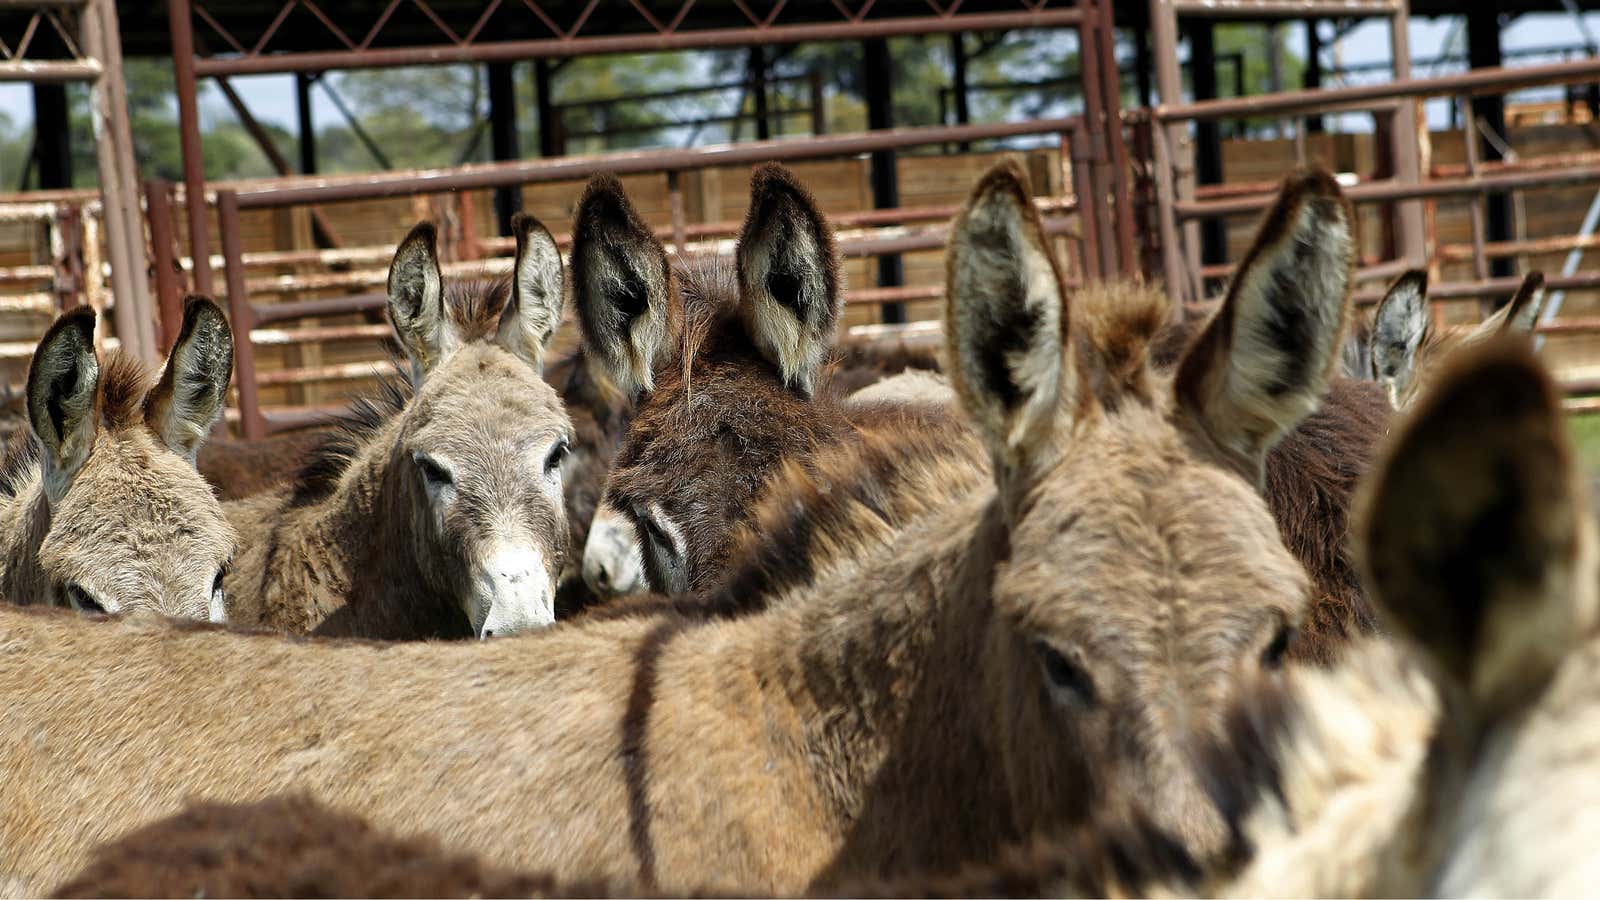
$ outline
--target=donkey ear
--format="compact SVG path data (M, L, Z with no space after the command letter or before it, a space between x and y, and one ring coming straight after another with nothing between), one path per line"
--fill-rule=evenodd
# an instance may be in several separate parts
M947 252L946 355L954 387L1004 472L1027 465L1046 443L1063 388L1063 344L1066 325L1065 296L1061 275L1026 187L1026 176L1014 162L995 166L977 185L953 224Z
M1426 300L1428 277L1424 270L1410 270L1402 275L1392 284L1379 304L1375 315L1372 343L1372 375L1387 391L1392 405L1398 408L1415 376L1418 353L1428 334L1430 322L1428 305Z
M1470 340L1483 339L1495 334L1530 334L1536 325L1542 309L1544 297L1544 275L1538 270L1529 273L1508 302L1473 330Z
M516 244L510 299L501 316L497 336L498 342L542 374L544 356L561 322L565 302L563 264L557 245L547 229L535 218L519 213L511 221Z
M572 263L577 309L586 349L592 352L625 395L654 389L653 365L668 336L672 285L665 249L627 199L620 182L607 174L592 178L579 204L574 224Z
M192 295L186 302L181 330L160 380L145 401L145 421L174 452L193 461L212 427L223 414L233 363L233 339L229 325L220 309L207 298Z
M751 338L766 357L778 367L786 383L809 395L833 336L841 306L839 263L832 233L810 194L785 167L771 162L758 168L752 177L750 206L736 250L742 314Z
M420 379L457 345L457 336L446 320L443 304L442 277L437 254L437 233L431 222L419 222L398 246L388 274L388 311L400 342L412 363L415 377Z
M1212 440L1258 480L1266 454L1279 438L1315 410L1337 364L1349 306L1348 292L1355 248L1350 210L1335 180L1324 171L1291 174L1238 270L1222 306L1180 363L1175 387L1180 406L1189 410Z
M1358 542L1369 582L1400 630L1433 655L1442 673L1466 690L1476 705L1490 715L1508 709L1540 688L1563 656L1589 631L1597 579L1594 524L1583 500L1578 468L1566 435L1557 388L1537 363L1526 341L1498 338L1456 355L1434 389L1413 406L1413 413L1398 431L1363 495Z
M100 369L94 348L95 312L91 307L83 306L61 315L42 339L31 361L26 388L29 421L44 450L45 489L53 498L58 498L89 455L96 431L95 398Z

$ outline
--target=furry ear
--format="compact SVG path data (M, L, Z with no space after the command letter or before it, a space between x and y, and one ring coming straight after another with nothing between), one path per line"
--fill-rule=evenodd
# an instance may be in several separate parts
M419 381L446 355L458 345L460 339L448 321L443 306L442 276L437 254L437 234L431 222L419 222L398 245L388 273L388 311L400 343L412 363L414 380Z
M1530 334L1536 325L1543 306L1545 280L1542 272L1536 270L1528 273L1508 303L1503 306L1477 326L1470 335L1469 340L1480 340L1495 334L1511 333L1520 334Z
M1258 483L1266 454L1280 437L1316 409L1337 365L1349 307L1348 296L1355 246L1351 210L1332 176L1321 170L1297 173L1288 177L1235 276L1223 304L1180 363L1175 385L1179 406L1188 410L1211 439Z
M1418 354L1430 331L1430 315L1426 298L1428 279L1426 271L1415 269L1403 274L1392 284L1377 307L1373 330L1371 356L1372 370L1371 375L1387 392L1392 405L1399 408L1415 377Z
M95 312L91 307L82 306L60 316L40 341L30 365L26 388L29 423L43 446L44 482L47 495L52 501L61 497L90 453L96 430L95 401L100 369L94 346Z
M537 219L518 212L511 221L516 244L510 299L500 318L497 335L498 342L542 374L544 356L560 325L565 302L564 289L565 281L562 259L553 237Z
M579 204L574 224L572 261L577 309L586 350L593 353L619 388L628 396L654 389L653 369L657 355L665 345L669 334L674 290L664 247L630 204L619 181L610 175L601 175L592 178Z
M1013 161L996 166L981 179L952 225L947 251L945 350L953 386L998 461L997 477L1008 477L1008 471L1026 467L1047 443L1063 388L1063 349L1067 319L1062 276L1026 187L1026 176Z
M233 339L230 327L222 311L208 298L193 296L186 300L182 326L160 380L145 400L145 420L172 451L192 461L215 423L223 415L233 364Z
M1456 355L1434 389L1415 404L1365 488L1357 540L1369 583L1400 630L1429 652L1444 675L1466 690L1475 707L1491 718L1528 698L1543 685L1567 651L1585 638L1593 619L1597 578L1594 523L1584 503L1577 465L1565 431L1558 390L1539 365L1526 341L1499 337Z
M840 267L832 233L810 193L782 166L772 162L756 169L751 182L751 203L736 250L742 314L749 335L764 355L778 367L786 383L809 396L833 335L841 310Z

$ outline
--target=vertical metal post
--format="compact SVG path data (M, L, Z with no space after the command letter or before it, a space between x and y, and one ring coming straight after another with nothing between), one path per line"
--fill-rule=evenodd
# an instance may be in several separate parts
M749 48L747 68L747 88L752 98L752 110L757 140L768 140L771 136L771 126L767 79L767 64L764 46L754 45Z
M198 112L192 20L189 0L167 0L168 13L178 105L181 153L184 173L185 202L190 232L190 250L195 291L209 296L214 293L209 261L210 257L204 167Z
M38 188L46 190L64 189L72 187L70 130L65 83L34 83L32 89L35 124L34 154Z
M1110 176L1107 160L1106 135L1108 125L1103 114L1105 98L1101 85L1104 72L1095 59L1098 44L1098 10L1095 0L1084 0L1080 5L1083 15L1078 27L1080 69L1083 103L1083 119L1089 157L1084 164L1088 174L1089 193L1083 198L1085 215L1080 221L1085 231L1092 229L1097 232L1095 244L1100 255L1096 271L1103 274L1115 269L1115 253L1113 211L1108 207Z
M1407 98L1396 104L1391 132L1395 173L1408 184L1420 184L1424 178L1418 130L1425 128L1421 105L1413 98ZM1397 205L1397 242L1401 257L1414 267L1424 265L1428 257L1426 224L1421 200L1402 200ZM1391 54L1394 78L1398 80L1411 79L1408 3L1399 3L1391 19Z
M1502 64L1499 24L1500 4L1497 0L1475 0L1467 5L1466 24L1469 66L1473 68L1496 67ZM1502 149L1483 132L1505 136L1504 95L1496 93L1476 97L1471 100L1472 111L1476 120L1466 133L1465 141L1477 144L1481 161L1497 161L1503 158ZM1512 238L1512 207L1510 195L1504 191L1485 194L1483 201L1487 217L1487 238L1491 241L1504 241ZM1494 277L1505 277L1514 274L1514 259L1497 258L1491 261L1490 270Z
M541 157L548 158L562 155L562 142L558 113L553 104L551 86L552 73L550 62L542 57L533 61L534 88L537 124L539 131L539 145Z
M299 161L300 174L307 175L314 174L318 171L316 140L310 89L315 76L303 72L295 74Z
M967 60L964 32L952 32L949 36L949 44L951 60L952 95L955 124L965 125L970 123L970 101L968 85ZM970 142L961 142L958 146L961 153L970 151Z
M1134 225L1135 213L1132 205L1131 164L1120 111L1122 99L1121 75L1116 61L1114 3L1109 0L1103 0L1098 5L1100 11L1097 54L1102 71L1103 113L1106 124L1105 130L1106 162L1111 177L1109 185L1115 241L1115 272L1131 275L1137 270Z
M1094 188L1090 170L1091 155L1088 136L1081 127L1063 136L1063 149L1071 161L1072 188L1076 197L1081 236L1080 243L1081 260L1080 269L1082 279L1085 283L1102 278L1101 257L1097 229L1091 224L1094 216Z
M101 36L97 52L104 67L104 73L96 83L92 94L105 111L103 139L108 134L116 150L114 162L119 173L121 189L119 202L120 224L108 232L114 239L119 235L128 248L129 258L136 268L131 281L133 301L140 312L138 319L143 346L159 361L164 355L157 353L156 312L150 289L150 281L142 265L146 258L145 232L138 173L135 161L120 39L120 27L114 0L102 0L97 3Z
M1195 101L1214 99L1218 96L1216 72L1214 26L1210 21L1196 20L1188 23L1187 29L1190 45L1190 69ZM1201 120L1195 124L1195 174L1199 185L1220 184L1223 179L1220 127L1216 120ZM1223 220L1212 218L1201 223L1201 261L1207 264L1224 263L1227 259L1226 228Z
M808 76L810 101L811 127L813 136L825 135L828 131L824 79L820 70L812 70Z
M1193 195L1193 174L1186 122L1155 123L1152 137L1163 276L1168 294L1174 301L1174 316L1181 316L1182 304L1198 298L1192 288L1190 274L1198 268L1198 229L1191 223L1180 228L1176 219L1175 205L1179 197ZM1177 60L1177 17L1170 0L1150 0L1149 17L1158 93L1161 103L1179 103L1182 98L1182 79Z
M519 159L521 155L518 138L515 93L511 63L490 63L487 74L491 132L491 156L496 161L509 161ZM499 232L502 236L511 235L510 220L522 207L521 187L512 186L495 189L494 203Z
M153 180L145 183L146 206L151 235L151 262L155 281L160 323L158 352L163 353L169 350L175 341L181 325L181 287L175 248L175 238L172 218L171 185L164 180Z
M217 196L218 220L227 291L230 324L234 333L235 379L239 399L241 432L246 439L259 440L266 436L265 422L260 405L256 381L257 373L251 334L255 323L254 312L248 295L244 268L237 195L233 190L221 190Z
M1306 90L1318 90L1322 87L1321 38L1318 28L1320 20L1308 18L1305 22L1306 36L1306 52L1302 75L1302 88ZM1303 120L1305 130L1311 133L1322 133L1324 129L1324 120L1321 114L1307 113Z
M82 302L83 288L82 228L81 209L76 203L69 202L58 205L49 224L52 256L55 272L53 288L57 296L58 309L64 312L74 308Z
M1139 105L1146 108L1152 106L1151 58L1150 45L1150 27L1148 23L1134 27L1134 62L1137 94Z
M677 171L668 171L667 176L672 237L675 252L681 255L686 253L687 233L685 204L681 182L681 173Z
M892 64L886 38L871 38L863 41L863 81L866 95L868 126L872 131L893 128L892 97ZM899 206L896 154L890 151L874 151L871 155L871 182L875 209L891 209ZM903 284L903 265L899 253L878 256L877 286L882 287L896 287ZM907 319L903 303L894 302L881 304L882 320L887 323L901 323Z
M1485 226L1484 197L1476 195L1469 200L1469 209L1475 278L1486 281L1491 275L1490 267L1485 254L1486 231ZM1479 163L1478 141L1474 140L1477 130L1477 119L1469 97L1456 98L1461 110L1464 129L1466 174L1469 178L1477 175Z

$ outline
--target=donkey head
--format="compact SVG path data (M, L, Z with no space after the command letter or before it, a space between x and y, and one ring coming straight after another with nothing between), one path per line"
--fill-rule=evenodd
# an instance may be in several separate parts
M223 314L210 300L194 297L186 302L182 329L159 380L152 388L144 369L131 357L113 354L102 363L94 351L95 312L85 306L61 316L41 341L31 363L27 386L28 417L39 455L41 501L48 509L48 530L37 547L35 585L52 603L98 613L153 611L178 617L220 620L222 613L222 573L233 553L236 537L194 462L199 447L222 414L232 367L232 335Z
M613 380L639 393L635 418L613 465L604 505L592 527L583 565L597 591L629 581L630 553L640 553L644 582L663 593L685 593L705 586L728 551L737 524L747 516L767 476L786 454L828 443L844 425L838 416L821 415L813 393L840 311L840 275L831 232L808 192L783 168L771 164L754 172L750 208L737 246L735 271L713 263L690 267L680 282L672 274L663 248L640 219L614 179L595 178L579 206L575 228L573 267L586 351L605 363Z
M1188 348L1173 379L1151 368L1149 341L1169 318L1165 300L1152 290L1109 286L1086 288L1068 301L1058 265L1016 166L998 167L981 181L953 226L947 260L947 354L954 386L992 454L998 491L995 510L1010 557L994 568L992 598L1007 628L994 638L1003 648L1001 745L1047 747L1042 756L1058 796L1019 786L1013 799L1028 827L1095 797L1124 792L1146 804L1155 820L1197 848L1214 848L1223 838L1222 820L1202 791L1189 757L1192 738L1220 727L1240 670L1279 667L1303 612L1308 578L1283 543L1258 489L1266 453L1283 434L1316 408L1339 354L1352 258L1351 216L1334 180L1322 173L1291 176L1220 308ZM1011 773L1012 785L1039 784L1034 773Z
M409 547L428 590L454 599L477 637L489 637L553 623L556 580L568 550L560 468L570 442L571 426L555 391L540 377L545 351L562 317L564 279L560 256L551 235L534 219L519 216L513 223L518 245L513 274L508 284L443 284L432 225L418 224L397 248L388 279L388 310L412 368L416 394L402 414L384 488L392 521L408 533L388 537Z

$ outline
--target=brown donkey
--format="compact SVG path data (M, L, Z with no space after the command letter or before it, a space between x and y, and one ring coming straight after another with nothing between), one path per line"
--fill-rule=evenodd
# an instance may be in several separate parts
M540 376L544 352L561 318L564 286L560 255L546 230L525 216L515 222L519 250L509 282L445 284L440 274L432 225L419 224L398 247L389 275L389 313L410 364L409 377L391 383L381 399L357 404L345 427L316 451L295 484L225 507L245 544L228 579L228 621L289 631L394 639L501 635L553 622L556 581L568 552L561 465L571 441L571 425L554 390Z
M945 412L880 403L846 407L826 382L832 370L827 364L842 300L840 266L831 231L811 196L785 168L774 164L757 168L752 177L750 206L731 266L719 260L693 261L674 273L662 245L639 217L614 178L593 179L577 210L573 254L575 293L586 353L637 394L634 418L618 452L583 557L584 578L597 593L623 593L646 588L672 596L701 592L716 584L728 569L735 533L750 519L769 478L786 459L804 463L823 449L873 433L893 433L949 419ZM852 385L869 366L845 357Z
M194 466L195 453L222 412L232 368L232 335L221 311L210 301L197 297L187 300L181 330L163 373L154 385L137 360L115 353L99 361L94 349L95 312L86 306L62 315L42 339L30 365L26 394L30 432L15 438L0 476L0 596L14 603L59 605L97 613L149 611L193 619L215 618L221 614L223 573L234 551L235 537L218 503Z
M1348 206L1325 173L1291 178L1221 312L1170 380L1149 369L1145 346L1168 316L1163 303L1131 309L1095 288L1068 298L1020 170L1010 165L985 176L952 228L947 315L953 381L994 461L993 476L933 454L902 454L899 465L817 475L833 506L812 517L811 545L837 558L765 589L789 595L734 619L692 620L662 614L580 624L487 644L345 645L0 610L0 766L0 877L36 892L76 871L93 845L174 812L185 802L241 802L294 791L392 830L432 832L451 850L475 849L492 865L549 870L554 877L628 879L674 891L700 885L782 892L987 859L1001 846L1087 820L1106 796L1119 796L1199 853L1222 844L1224 831L1189 762L1191 739L1219 725L1239 673L1280 665L1303 605L1307 578L1283 545L1256 488L1267 447L1315 407L1338 355L1353 246ZM230 704L195 704L195 684L236 697ZM885 479L909 482L896 497L879 489Z

